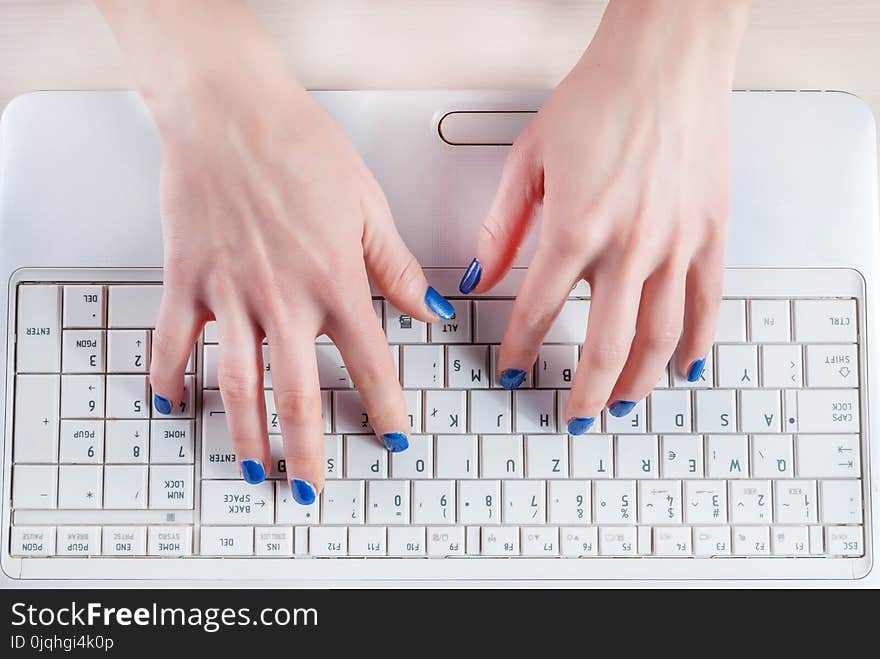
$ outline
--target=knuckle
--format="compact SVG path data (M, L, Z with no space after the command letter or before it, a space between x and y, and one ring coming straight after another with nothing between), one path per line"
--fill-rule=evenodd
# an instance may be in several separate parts
M218 369L218 382L224 404L228 406L236 406L252 402L257 399L257 393L262 386L256 375L239 369L221 365Z
M321 415L321 406L320 395L315 391L310 391L289 387L275 389L274 393L276 410L282 420L301 420Z
M422 275L421 267L414 255L408 253L404 261L395 267L396 272L389 278L389 294L395 296L402 296L417 282L421 279Z
M663 325L651 328L646 331L642 340L644 348L650 352L661 353L672 353L679 341L681 333L681 324L674 324L672 325Z
M586 352L586 361L590 370L599 370L604 371L619 370L628 356L630 349L630 342L618 339L608 339L585 348Z

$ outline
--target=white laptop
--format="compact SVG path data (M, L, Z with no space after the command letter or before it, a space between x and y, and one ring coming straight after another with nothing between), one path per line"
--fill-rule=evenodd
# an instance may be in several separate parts
M397 357L411 416L411 449L388 455L361 424L358 398L327 349L321 362L328 479L323 495L309 508L292 502L280 459L260 486L244 484L231 451L216 380L216 334L209 324L195 348L186 385L192 404L174 418L155 418L148 384L149 346L163 279L158 187L161 154L154 127L137 94L126 92L41 92L18 97L4 110L0 134L0 266L3 357L0 581L7 587L50 585L542 585L739 583L880 586L873 549L878 545L880 451L871 429L880 420L878 278L877 145L873 117L863 102L842 92L746 92L733 94L732 214L722 309L716 343L702 381L690 385L668 371L653 394L622 421L606 415L588 435L568 437L560 412L566 384L553 369L576 358L588 313L588 287L576 286L538 361L531 389L501 390L491 372L505 319L533 250L531 240L510 275L489 294L462 298L456 284L473 255L478 227L496 186L507 147L543 99L544 93L455 91L316 92L314 96L347 131L385 191L400 231L436 288L458 306L454 332L401 317L377 295L376 307ZM460 393L454 397L407 383L405 361L427 345L444 364L442 388ZM480 378L461 378L456 365L463 359ZM269 443L280 454L280 436L272 433ZM460 423L449 422L451 399ZM498 424L483 423L488 408Z

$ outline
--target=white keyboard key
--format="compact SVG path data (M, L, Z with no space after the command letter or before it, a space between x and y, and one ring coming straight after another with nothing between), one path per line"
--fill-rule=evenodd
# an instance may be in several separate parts
M149 369L149 361L151 352L151 334L149 330L109 330L107 339L108 343L107 352L108 372L115 373L147 373Z
M391 477L397 479L418 479L431 478L434 473L433 461L434 441L431 435L411 435L409 439L410 445L406 451L391 454Z
M598 529L595 527L565 527L560 529L560 546L562 551L562 555L568 557L589 557L598 555Z
M104 332L100 330L64 330L62 334L63 339L62 358L62 372L67 373L100 373L104 371Z
M703 437L698 435L668 435L661 438L662 447L661 452L661 477L666 478L698 478L703 476Z
M293 498L289 481L275 481L275 497L277 506L276 515L276 524L291 524L297 526L303 526L316 525L320 523L321 497L317 497L315 501L309 505L298 504Z
M448 344L453 343L471 343L471 303L467 300L449 300L454 309L454 318L447 320L441 320L430 325L430 339L432 343Z
M148 504L148 467L144 465L107 465L104 469L104 508L129 510L146 509Z
M95 526L68 526L57 528L57 555L62 556L96 556L101 554L101 527Z
M206 527L202 526L201 533L200 554L207 556L248 556L253 555L253 528L249 526Z
M410 481L393 480L395 481L371 481L367 483L367 524L376 525L400 525L409 523L410 503L409 499L410 489Z
M825 549L824 528L820 526L808 526L809 544L809 550L811 555L820 555L825 553Z
M793 464L792 435L753 435L752 442L751 467L753 476L759 478L790 478L794 475Z
M151 422L150 463L170 464L179 463L191 465L194 461L194 421L185 419L156 419Z
M674 359L672 363L669 367L672 375L672 385L674 388L695 389L699 390L713 386L715 381L714 374L714 359L713 352L711 349L705 356L706 361L702 372L698 380L694 382L689 381L686 373L681 374L676 366L678 359ZM661 375L661 384L663 379Z
M469 393L470 431L478 434L489 433L499 433L506 434L511 432L511 392L504 390L474 390Z
M333 392L334 428L335 433L372 433L368 415L361 400L359 392L355 390L339 390Z
M651 394L651 430L655 433L686 433L691 432L691 393L686 390L669 389L656 391Z
M119 285L108 287L108 326L115 328L147 328L156 326L162 295L162 285Z
M13 476L12 487L12 506L16 509L53 509L57 507L58 467L53 465L14 465L12 472Z
M184 393L183 400L178 404L172 407L170 414L161 414L156 408L154 398L152 402L152 416L154 419L181 418L194 418L195 414L195 375L186 375L184 378Z
M709 435L706 440L707 477L712 478L747 478L749 474L748 445L748 438L744 435Z
M637 403L630 413L622 417L613 417L607 410L603 411L603 415L605 422L605 432L611 434L643 434L647 432L647 423L646 400L644 399L637 402Z
M467 429L467 406L466 402L467 396L466 392L453 390L429 390L424 392L425 408L424 426L427 433L465 433Z
M272 524L274 520L274 484L268 481L253 485L240 481L214 481L202 480L201 520L204 525L261 525Z
M637 553L637 532L636 527L628 526L621 527L599 527L599 552L601 556L635 556Z
M104 324L104 287L100 285L68 285L63 288L64 302L63 327L68 328L101 328Z
M58 482L58 507L62 509L98 509L102 508L103 492L103 467L99 465L63 465L59 467Z
M490 379L488 367L489 356L489 347L484 345L458 345L447 347L447 377L448 387L452 389L479 389L490 388Z
M439 526L426 528L427 542L427 554L431 557L463 556L465 552L465 535L463 527L450 527Z
M189 465L150 466L149 485L149 507L156 509L193 509L193 467Z
M108 375L106 381L107 393L106 418L111 419L130 418L128 419L145 419L149 417L150 409L150 388L148 375Z
M216 345L205 345L203 351L203 389L219 389L218 373L219 359L219 347Z
M770 481L764 480L733 480L729 482L730 521L734 524L767 524L771 522L772 516L772 506Z
M523 440L521 435L486 435L481 438L480 469L480 478L522 478L524 473L523 464Z
M839 387L849 388L858 386L858 362L856 344L848 345L807 345L806 350L807 378L808 386L813 388L824 387L832 388Z
M678 557L691 556L693 551L692 542L692 532L690 527L660 527L653 529L654 549L654 554L658 556L671 556Z
M801 433L856 433L860 431L858 390L837 390L806 389L797 391L797 409L799 413L798 426Z
M349 555L366 557L387 555L386 527L351 527L349 530Z
M658 478L658 441L656 435L619 435L616 442L615 459L615 477L632 479L653 478Z
M521 534L521 550L523 556L554 557L559 555L559 530L555 527L527 527L522 529Z
M11 528L10 555L15 556L38 557L54 556L56 549L56 528L45 526L38 527L32 526L16 526Z
M513 300L479 300L474 303L475 327L475 342L482 344L500 344L507 327L509 319L513 306Z
M360 480L334 481L326 481L322 497L322 523L327 524L363 524L364 514L364 481Z
M486 556L517 556L520 554L519 535L519 528L515 527L482 527L481 542L482 554Z
M718 345L717 349L717 362L718 386L724 388L752 388L758 386L758 372L757 345Z
M386 301L384 305L385 321L384 325L388 343L393 344L422 343L427 342L427 324L414 318L398 309Z
M568 464L568 443L566 435L531 435L526 437L526 465L528 478L567 478L569 473Z
M855 343L857 336L856 307L855 300L794 300L795 329L795 341L802 343Z
M508 524L526 524L533 525L544 524L546 520L545 501L545 482L536 480L522 480L520 481L504 481L502 489L503 495L503 523Z
M681 481L675 480L644 480L638 482L639 523L649 525L681 524L682 518L682 504Z
M463 480L458 483L458 513L457 522L467 525L501 524L500 508L501 490L500 482L496 480Z
M742 343L746 341L746 319L745 300L730 299L726 299L721 302L719 309L718 320L715 341L717 343Z
M718 527L706 526L693 528L694 555L698 556L706 557L717 556L731 555L730 528L725 526Z
M750 340L755 343L787 343L791 340L789 300L751 300L749 304L750 308Z
M290 527L282 527L273 526L269 527L256 527L254 530L254 542L255 554L259 556L282 557L288 557L293 555L293 529Z
M535 390L526 390L514 391L515 425L517 433L529 433L552 432L557 428L556 417L556 409L555 392L551 390Z
M455 481L449 480L417 480L412 483L412 519L414 524L451 524L455 522Z
M756 390L744 390L740 392L740 431L747 433L765 433L769 434L781 432L781 400L779 391L768 389L758 389Z
M346 556L348 551L348 544L347 529L344 527L311 527L309 530L309 552L310 556L327 557Z
M733 554L737 556L765 556L770 554L770 530L768 526L740 526L732 528L733 548Z
M817 511L816 480L781 480L774 482L774 520L781 524L802 524L817 523Z
M286 461L282 436L273 434L268 437L270 452L270 463L267 467L266 479L286 479ZM240 473L235 476L240 476ZM240 468L240 462L238 466Z
M696 431L703 433L718 433L735 432L737 415L736 398L736 392L732 390L713 389L711 390L700 390L695 393Z
M786 556L802 556L809 555L809 549L808 528L805 526L778 526L771 529L771 551L773 555Z
M636 483L632 480L619 480L607 481L601 480L594 482L594 513L593 518L596 523L603 524L636 524Z
M800 345L761 345L763 372L763 386L781 388L798 388L803 386L802 350Z
M826 534L828 539L828 553L832 555L853 556L861 556L865 554L864 539L864 532L862 526L832 526L827 528Z
M63 420L60 426L60 441L59 460L63 463L94 463L101 464L104 460L104 422L95 420Z
M334 344L320 344L315 346L319 380L319 386L323 389L350 389L353 385L345 363L339 350Z
M861 476L860 452L859 435L810 435L802 434L796 438L798 478L857 478Z
M569 524L574 525L590 523L592 518L592 510L591 481L583 480L553 480L548 483L548 495L549 521L553 524Z
M104 375L62 375L61 380L61 418L102 418L104 414Z
M820 518L823 523L830 524L863 524L862 501L862 480L820 480L819 489Z
M56 375L17 375L15 379L15 412L13 457L15 462L40 463L56 462L58 457L60 377Z
M346 478L353 479L387 479L388 469L387 463L389 453L387 449L379 443L374 435L354 435L345 437L345 468Z
M179 556L188 556L192 554L192 544L193 534L192 527L184 526L153 526L148 528L148 554L152 556L164 556L168 557Z
M149 455L149 422L145 420L141 421L135 420L106 420L105 425L105 454L104 461L109 464L114 463L147 463Z
M537 380L537 385L543 388L551 388L555 389L570 388L579 357L577 345L543 345L540 350L536 366Z
M147 530L145 526L108 526L103 528L102 539L102 554L106 556L143 556L147 554Z
M612 448L613 440L612 435L597 435L588 433L580 436L571 436L569 440L571 456L571 478L592 478L609 479L613 477L613 452Z
M405 345L401 347L402 351L403 373L402 384L405 389L438 389L444 387L444 349L442 345L435 345Z
M18 303L16 349L16 373L58 373L61 369L61 288L53 285L19 285L18 290Z
M590 302L586 300L566 300L559 313L550 327L543 341L548 344L560 343L565 344L583 344L585 338Z
M478 473L477 437L473 435L438 435L436 442L436 477L453 479L476 478Z
M727 488L726 481L720 480L707 480L697 481L689 480L684 482L685 523L690 524L727 524Z
M425 533L425 527L388 527L388 552L390 556L408 557L419 556L424 556L426 552Z

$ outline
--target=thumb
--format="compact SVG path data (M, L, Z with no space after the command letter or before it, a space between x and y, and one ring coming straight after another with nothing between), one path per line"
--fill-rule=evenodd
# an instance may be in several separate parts
M511 149L507 156L499 185L495 197L481 226L475 258L463 276L460 286L461 293L466 294L473 291L481 293L490 289L508 272L532 223L535 206L543 197L543 173L540 163L530 147L524 146L518 141Z

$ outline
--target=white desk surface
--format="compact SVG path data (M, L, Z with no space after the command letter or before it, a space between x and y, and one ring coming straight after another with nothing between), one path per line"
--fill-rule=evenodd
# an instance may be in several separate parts
M249 4L278 39L307 87L329 89L386 88L548 88L554 86L575 62L593 34L606 2L595 0L252 0ZM880 118L880 0L754 0L750 26L742 47L735 84L739 89L829 89L850 91L867 100ZM0 0L0 108L16 95L34 89L96 89L132 86L112 35L89 0Z

